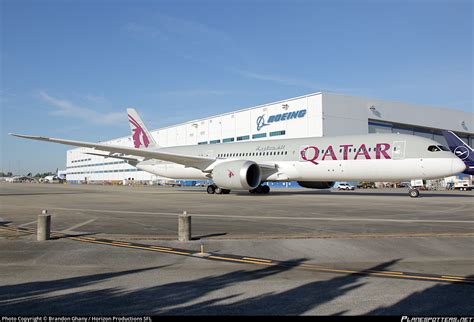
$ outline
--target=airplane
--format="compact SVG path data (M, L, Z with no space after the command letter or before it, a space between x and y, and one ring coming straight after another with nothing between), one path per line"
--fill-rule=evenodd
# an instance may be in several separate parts
M97 143L10 133L17 137L88 148L109 154L98 153L98 155L121 159L134 159L133 163L136 168L167 178L191 180L214 180L206 189L209 194L229 194L231 189L248 190L252 193L269 193L271 188L263 182L288 182L297 181L301 187L316 189L330 189L336 181L404 181L412 179L429 179L446 177L466 170L466 165L446 148L435 141L417 136L401 134L373 134L345 136L300 138L227 143L211 145L195 145L164 147L159 146L135 110L127 109L132 135L133 147L121 146L105 143ZM409 196L415 198L419 196L419 191L415 188L409 188Z
M474 152L472 148L458 137L456 134L451 131L441 131L446 140L451 151L466 164L466 169L462 173L470 175L474 175Z

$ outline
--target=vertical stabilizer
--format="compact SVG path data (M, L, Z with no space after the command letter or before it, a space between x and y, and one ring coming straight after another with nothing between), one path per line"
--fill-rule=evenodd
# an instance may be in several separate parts
M451 131L443 131L443 135L445 138L451 151L458 157L466 162L473 162L474 160L474 156L473 149L455 134Z
M472 148L461 139L457 135L451 131L441 131L446 140L448 144L450 150L459 158L466 164L466 170L462 173L470 175L474 175L474 152Z
M153 138L151 134L146 127L141 118L135 109L131 108L127 108L128 119L130 124L131 131L133 143L135 148L149 148L158 147L157 143Z

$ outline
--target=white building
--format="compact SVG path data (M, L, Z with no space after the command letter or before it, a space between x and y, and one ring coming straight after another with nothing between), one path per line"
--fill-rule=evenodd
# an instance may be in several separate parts
M446 144L440 130L447 129L454 131L472 147L474 142L474 114L459 110L349 96L325 92L311 94L192 121L151 131L158 144L162 147L184 145L207 144L212 151L212 144L223 144L237 141L328 136L390 132L408 133L434 139L441 143ZM127 179L138 181L147 181L157 179L155 175L136 169L125 161L84 154L87 149L78 148L67 151L67 182L120 181ZM131 138L129 136L106 141L110 144L132 146Z

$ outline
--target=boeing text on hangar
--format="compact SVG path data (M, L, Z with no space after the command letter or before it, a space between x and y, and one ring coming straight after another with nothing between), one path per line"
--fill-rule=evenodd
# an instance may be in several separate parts
M297 111L283 113L269 116L267 122L265 122L265 120L264 115L259 116L257 119L257 130L259 131L265 126L270 125L270 123L275 123L281 121L299 118L303 118L306 114L307 109L305 109Z

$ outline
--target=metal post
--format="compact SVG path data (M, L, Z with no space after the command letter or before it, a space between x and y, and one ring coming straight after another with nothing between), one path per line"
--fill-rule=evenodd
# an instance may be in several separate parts
M179 215L178 226L178 239L180 242L184 242L192 240L191 239L191 216L188 216L186 211L183 211L183 215Z
M38 216L37 231L37 240L40 241L45 241L50 239L51 225L51 215L47 215L47 210L43 210L41 215Z

